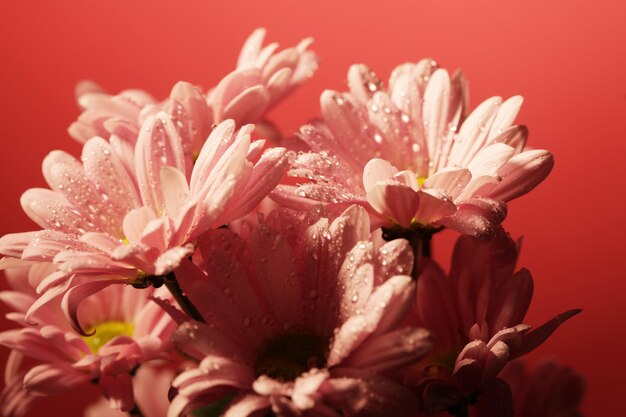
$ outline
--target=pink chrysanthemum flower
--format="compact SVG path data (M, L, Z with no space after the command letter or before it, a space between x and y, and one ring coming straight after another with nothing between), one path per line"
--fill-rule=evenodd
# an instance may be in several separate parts
M302 127L299 136L312 151L300 153L291 172L293 176L304 178L308 182L297 186L281 186L273 197L297 208L306 207L313 200L329 204L360 204L366 207L389 227L432 229L446 226L467 234L480 235L491 233L506 215L506 202L527 193L547 176L553 165L552 154L542 150L524 150L527 136L527 128L513 124L523 99L517 96L504 101L499 97L490 98L481 104L463 121L467 100L464 77L459 71L451 77L433 61L427 59L415 64L404 64L395 69L386 88L371 70L363 65L353 65L348 72L349 93L326 91L321 96L322 121Z
M208 101L212 109L215 122L219 122L226 119L234 119L241 123L257 123L269 109L292 92L301 84L312 76L317 68L317 57L314 52L307 49L314 41L310 38L303 39L297 46L277 52L278 44L274 42L262 48L263 41L266 33L265 29L256 29L246 41L239 56L236 69L224 78L220 82L208 95Z
M199 247L202 269L185 259L177 271L182 287L200 312L204 322L184 322L174 335L174 342L184 353L200 362L198 368L181 373L172 383L176 392L168 416L175 417L185 415L195 409L234 394L223 415L227 417L261 416L272 408L278 415L337 416L345 414L363 416L394 416L411 415L416 409L415 396L388 377L397 370L422 358L430 346L429 333L420 328L399 326L412 303L415 285L406 274L411 268L412 252L404 239L387 243L377 251L369 240L369 218L362 208L352 207L332 222L319 216L301 226L301 217L291 222L287 216L272 217L255 228L242 231L243 238L227 230L211 231Z
M3 331L0 335L0 344L12 350L7 367L6 379L7 384L1 397L1 408L4 416L19 416L25 413L35 397L60 394L81 385L96 382L112 407L128 411L134 407L132 374L140 364L150 360L171 358L171 335L176 326L170 317L155 303L148 299L154 294L158 294L160 290L147 289L141 291L128 286L112 286L84 300L80 307L83 328L88 329L88 336L77 335L67 322L58 304L49 303L41 308L30 318L36 325L25 322L25 314L38 297L33 286L49 273L44 270L54 267L49 264L37 264L32 266L5 271L12 290L0 292L0 297L13 311L6 316L23 327L19 329ZM24 370L20 365L24 356L37 362L36 366ZM167 291L160 296L167 297Z
M193 154L199 150L211 131L212 123L211 110L199 88L189 83L181 81L173 87L169 97L162 102L158 102L147 93L140 90L125 90L116 95L107 94L98 86L91 82L82 82L77 87L77 100L83 111L77 120L68 129L68 134L83 144L94 137L108 138L112 145L119 148L134 147L138 139L142 125L151 117L163 111L174 125L180 137L186 159L192 162Z
M536 329L526 324L522 324L532 298L533 286L532 275L525 269L514 272L518 254L516 243L500 228L493 239L485 240L463 235L457 242L453 256L450 274L447 278L434 262L425 259L423 269L417 283L417 299L412 323L425 327L433 332L436 342L426 363L425 371L417 370L413 376L418 375L417 386L422 398L422 405L429 413L447 410L457 410L475 402L480 395L503 396L498 399L501 414L487 414L507 416L512 412L509 392L496 377L508 362L533 350L541 344L564 322L581 310L571 310L557 316Z
M206 95L193 85L185 82L179 82L166 100L159 102L146 92L139 90L126 90L114 95L107 94L93 82L83 82L78 85L76 93L78 102L83 111L77 120L68 129L69 134L78 141L85 142L95 136L108 138L111 134L134 145L141 126L148 117L160 111L166 112L178 129L186 148L197 151L207 137L212 125L233 118L238 125L261 122L269 109L290 94L301 84L312 76L317 68L317 56L308 48L312 42L311 38L304 39L296 46L277 52L278 44L273 43L262 48L265 33L265 29L257 29L249 37L241 50L236 69L225 77Z
M25 192L21 200L25 213L45 230L5 236L0 240L0 253L35 262L54 262L60 269L43 281L37 289L45 301L64 293L71 300L70 311L74 311L80 299L113 283L128 283L138 286L159 284L159 280L177 267L181 259L193 253L195 240L209 228L221 226L248 213L273 189L283 175L287 162L285 149L275 148L263 152L264 140L250 141L251 125L246 125L236 132L233 121L225 121L215 128L204 145L195 164L191 168L186 162L180 137L170 119L163 112L145 121L134 150L117 147L101 138L92 138L85 143L81 162L63 151L53 151L43 162L44 175L51 189L31 189ZM98 275L99 279L81 280L83 275Z
M520 359L508 365L502 373L502 377L510 387L515 408L515 415L526 417L582 417L580 406L584 396L585 386L583 378L568 367L559 364L553 361L544 361L534 366L530 366Z

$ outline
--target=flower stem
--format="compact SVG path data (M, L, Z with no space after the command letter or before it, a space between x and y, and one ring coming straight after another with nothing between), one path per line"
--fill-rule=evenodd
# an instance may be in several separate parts
M448 409L449 414L456 417L468 417L469 415L468 409L467 405L460 405L453 408Z
M205 322L201 315L197 309L189 299L183 292L179 284L173 271L168 273L165 280L165 284L170 292L174 297L178 304L185 313L191 318L197 321Z
M409 229L398 228L382 228L383 232L383 240L390 241L401 238L406 240L410 243L414 256L414 261L411 275L414 280L417 280L421 272L421 262L423 258L431 258L432 254L431 243L432 235L442 229L436 229L417 227Z
M138 417L145 417L136 403L135 406L128 412L129 416Z

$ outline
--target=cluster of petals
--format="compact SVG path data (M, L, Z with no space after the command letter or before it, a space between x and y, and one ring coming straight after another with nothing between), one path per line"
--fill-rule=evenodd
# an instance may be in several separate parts
M492 415L511 416L513 412L509 390L496 378L508 362L533 350L541 344L564 322L581 311L571 310L557 316L537 328L522 324L532 298L533 280L528 270L524 269L514 272L518 254L517 244L500 228L493 238L488 240L467 236L459 238L454 251L450 273L447 277L434 262L426 260L417 284L417 295L414 312L411 316L411 321L432 331L437 341L426 364L428 371L416 384L422 400L422 407L431 413L474 402L478 394L492 390L492 395L500 397L497 402L502 409L485 411L481 415Z
M36 289L42 294L42 303L62 294L69 298L77 291L76 301L113 283L126 282L137 286L150 285L150 276L164 276L178 266L181 259L193 253L195 240L210 227L218 227L244 215L255 207L279 181L286 169L287 157L284 148L273 148L263 152L264 140L251 141L252 125L243 126L237 132L233 121L224 121L212 131L193 166L187 165L179 133L169 118L160 113L144 122L134 151L121 150L102 138L92 138L84 144L81 162L62 150L50 153L43 162L44 175L51 189L29 189L21 198L23 210L44 230L5 236L0 241L0 253L32 262L52 262L59 268ZM101 278L84 281L78 279L84 275L97 275Z
M160 103L145 91L135 89L125 90L115 95L108 94L93 82L83 82L78 85L76 93L78 103L83 111L77 120L68 129L70 136L82 143L95 136L108 138L111 134L134 145L142 125L148 117L162 111L166 112L183 131L184 147L197 151L207 137L212 125L232 118L239 124L262 122L268 110L287 96L306 80L311 77L317 68L317 55L307 48L313 43L311 38L304 39L297 46L278 51L278 44L274 43L262 47L265 34L265 29L257 29L249 37L241 50L236 69L226 76L206 94L190 83L180 82L173 88L169 97Z
M387 89L370 69L363 65L353 65L348 72L349 92L343 93L327 90L320 96L322 120L302 127L299 134L302 143L291 174L305 181L297 186L282 185L274 194L274 198L295 208L302 208L312 204L311 200L329 204L357 203L366 207L387 226L398 225L403 228L446 226L467 234L482 235L491 233L506 215L506 202L527 193L547 176L553 165L552 154L542 150L525 150L528 129L514 124L523 99L517 95L503 102L500 97L493 97L483 102L464 119L467 108L466 82L461 72L457 72L451 77L432 60L426 59L414 64L402 64L393 71Z
M174 334L174 342L181 351L199 361L198 367L187 371L175 378L172 384L177 393L169 410L169 417L182 416L194 409L222 399L229 394L236 394L222 415L240 417L262 415L271 409L280 416L409 415L416 409L416 396L390 377L393 373L423 357L431 346L430 334L422 328L401 325L414 300L415 284L407 275L412 267L412 254L406 241L398 240L377 248L369 240L369 220L364 209L353 206L331 222L326 218L303 218L287 214L275 216L239 236L225 229L211 231L199 246L202 262L198 265L185 260L177 270L181 286L198 309L205 323L185 321Z
M133 378L135 402L143 417L166 417L170 403L168 397L168 393L170 389L170 385L177 372L180 365L174 362L156 361L152 361L144 364L136 371ZM110 407L109 403L103 398L100 399L86 408L84 417L128 417L128 413Z
M266 119L268 111L314 74L318 63L309 38L281 51L275 42L264 46L265 30L258 29L245 41L235 69L207 91L181 80L163 102L140 90L126 90L112 96L90 81L79 84L76 94L82 112L68 133L83 145L80 158L55 150L43 160L43 174L49 188L31 188L21 196L22 209L41 229L0 237L0 265L11 289L0 293L16 328L0 332L0 345L11 349L0 396L0 411L7 417L24 417L37 397L60 394L86 384L97 384L103 396L86 410L85 416L181 417L206 413L228 417L380 417L410 417L440 415L495 417L530 416L578 417L584 385L572 371L549 362L529 370L518 358L540 346L558 327L581 310L569 310L535 328L523 323L533 295L533 278L527 269L516 270L520 243L513 241L500 225L507 213L507 203L536 187L552 170L553 158L548 151L526 149L527 127L515 124L523 99L491 97L469 112L467 84L460 70L451 75L431 59L397 66L386 86L366 65L358 64L348 69L348 92L323 91L320 118L302 127L296 136L283 141L279 129ZM447 274L430 257L430 238L443 226L461 232Z
M138 290L128 286L112 286L89 298L79 307L84 326L92 332L87 336L79 336L67 321L59 305L48 304L43 307L27 321L25 314L38 297L33 287L47 275L45 270L54 267L48 263L5 270L11 289L0 293L0 299L12 309L6 317L17 323L21 328L0 332L0 345L12 349L5 373L5 387L2 393L2 415L9 417L18 417L25 414L36 397L60 394L84 384L97 382L110 407L127 411L134 407L133 382L132 374L138 366L150 360L171 358L171 336L176 327L175 322L155 303L149 299L153 294L168 298L166 293L156 290ZM36 365L25 370L21 365L25 357L36 361Z

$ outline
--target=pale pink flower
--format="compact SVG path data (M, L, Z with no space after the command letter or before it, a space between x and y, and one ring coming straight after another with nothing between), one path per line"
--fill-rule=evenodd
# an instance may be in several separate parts
M429 334L421 328L399 326L413 300L414 284L408 276L412 262L412 253L406 241L389 242L377 250L369 240L369 218L362 208L352 207L332 222L313 213L306 219L274 214L257 227L242 230L242 238L227 230L212 230L200 245L201 268L185 259L177 270L181 286L198 309L206 323L187 321L175 333L174 342L184 353L200 362L198 368L184 372L173 381L177 394L168 413L170 417L186 415L194 409L222 399L232 392L235 396L224 412L225 417L260 416L271 408L280 416L339 416L344 414L364 416L392 416L411 415L416 409L415 397L406 389L389 378L394 372L416 361L426 353L430 345Z
M28 261L53 262L60 269L43 281L37 289L46 301L64 293L76 304L70 304L70 313L75 310L78 300L113 283L128 283L138 286L158 284L162 277L176 268L181 259L193 253L195 240L208 229L221 226L248 213L273 189L283 175L287 162L285 150L279 147L263 151L264 140L251 141L252 124L244 126L236 133L233 121L224 121L213 130L193 166L189 166L185 159L180 137L171 120L161 112L144 123L134 151L96 137L88 140L83 147L82 162L62 151L53 151L43 162L44 175L51 189L31 189L25 192L21 200L25 213L45 230L4 236L0 241L0 253ZM99 275L99 279L81 280L83 275Z
M172 122L181 138L186 156L191 157L193 152L199 150L209 134L213 123L210 109L203 94L198 87L186 82L180 81L173 87L169 97L162 102L158 102L146 92L139 90L125 90L115 95L107 94L93 82L83 82L78 85L76 94L79 105L83 110L77 121L68 128L69 135L83 144L93 137L111 138L111 142L121 141L127 142L127 146L135 146L141 127L147 119L161 111L165 112Z
M526 417L582 417L580 407L585 391L585 384L583 378L570 368L553 361L543 361L531 367L522 360L511 362L502 373L502 377L510 386L515 407L515 415Z
M426 365L426 377L420 376L423 371L417 370L413 376L418 375L417 387L422 396L423 406L428 411L438 411L455 406L472 404L480 392L490 391L492 396L500 393L506 396L508 392L496 378L508 362L533 350L541 344L564 322L581 311L571 310L559 315L535 329L523 322L532 297L533 287L532 275L525 269L514 272L518 254L517 244L500 228L492 240L486 240L464 235L458 240L454 252L450 274L447 278L433 261L424 260L422 272L417 283L417 298L413 323L433 331L436 342ZM503 407L507 398L499 398Z
M464 121L463 116L467 106L464 76L459 71L451 77L433 61L427 59L415 64L403 64L395 69L386 88L371 70L363 65L353 65L348 72L349 93L326 91L320 96L323 121L304 126L299 135L311 152L300 152L291 171L292 175L307 180L298 186L281 186L273 198L297 208L308 207L313 200L327 204L362 204L387 225L405 228L437 228L445 225L466 234L479 235L491 233L506 215L506 202L527 193L547 176L553 165L552 154L542 150L524 150L527 137L527 128L513 124L523 99L517 95L503 102L499 96L483 101Z
M60 394L81 385L96 382L112 407L128 411L134 407L132 373L139 365L152 359L172 359L170 339L176 323L155 303L149 300L152 294L167 298L167 292L151 289L141 291L128 286L112 286L84 300L79 309L83 320L82 325L90 335L80 336L68 324L58 304L49 303L39 309L30 319L35 325L25 322L25 315L38 296L29 281L36 282L47 273L41 269L50 265L36 264L31 267L5 270L12 290L0 292L0 299L11 308L8 318L16 322L21 328L0 332L0 344L12 350L6 372L7 390L14 393L6 396L3 392L1 405L4 415L18 416L27 411L27 407L15 404L14 394L31 404L34 396L44 396ZM21 365L22 356L36 360L37 365L24 370Z
M268 110L289 95L301 84L312 76L317 68L317 55L307 48L313 43L311 38L304 39L296 46L277 52L278 44L274 43L261 47L266 33L264 29L257 29L248 38L240 53L236 69L225 77L205 95L198 87L183 81L176 84L168 98L158 103L149 93L138 89L125 90L115 95L107 94L95 83L87 81L78 84L76 94L78 103L83 111L76 121L68 129L70 136L83 143L95 136L106 138L113 135L134 145L142 125L148 117L163 110L172 120L190 154L199 150L210 131L212 125L233 118L238 125L250 123L262 123L265 131L274 129L263 120Z

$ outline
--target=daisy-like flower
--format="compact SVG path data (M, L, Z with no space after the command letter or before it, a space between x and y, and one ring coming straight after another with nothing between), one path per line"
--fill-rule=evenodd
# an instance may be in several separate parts
M162 278L177 267L181 259L193 253L195 240L208 229L221 226L248 213L275 187L286 169L287 159L285 150L279 147L263 151L264 140L251 141L252 124L244 126L236 132L233 121L225 121L215 128L204 145L193 168L187 165L180 136L166 113L160 113L144 122L135 150L117 147L101 138L92 138L85 143L81 162L63 151L53 151L43 162L44 175L51 189L30 189L23 194L21 201L24 210L44 231L4 236L0 241L0 253L33 262L53 262L60 269L43 281L36 290L43 295L33 310L46 301L65 293L74 323L76 306L81 299L113 283L128 283L140 287L164 282ZM81 279L86 275L96 275L95 279Z
M509 391L496 377L508 362L533 350L541 344L564 322L581 311L571 310L559 315L535 329L528 325L522 324L532 298L533 286L532 275L525 269L514 272L518 254L516 243L500 228L493 239L486 240L464 235L458 240L453 255L451 271L448 278L434 262L427 260L417 283L417 299L412 323L431 330L437 340L424 367L414 373L418 376L417 388L422 398L422 406L427 412L449 411L455 414L476 401L483 394L496 397L502 414L487 414L492 415L512 415Z
M171 417L186 415L195 409L221 400L228 403L224 412L224 417L264 415L271 409L279 415L335 416L346 415L371 416L400 416L413 414L417 408L416 397L391 378L395 371L418 360L428 351L431 342L427 331L416 327L404 327L400 325L412 303L415 285L406 274L411 268L412 254L407 242L402 240L387 243L377 250L369 240L369 220L363 208L350 208L331 223L327 218L311 217L308 222L296 217L294 222L284 215L272 216L257 227L242 230L242 237L223 229L211 231L199 247L202 259L199 267L185 259L177 271L181 286L198 309L206 323L187 321L180 326L174 336L175 345L189 356L199 361L198 367L182 373L172 382L177 394L167 414Z
M58 304L48 303L29 319L38 323L34 325L25 322L25 314L38 297L31 283L36 283L49 273L45 270L54 267L49 264L37 264L30 266L5 271L12 290L0 292L0 299L13 310L6 316L22 328L0 332L0 344L12 349L5 377L6 386L0 398L3 415L12 417L23 415L36 397L60 394L84 384L97 383L111 407L127 411L134 408L132 373L143 363L155 359L171 359L171 335L177 326L163 309L149 299L153 294L158 295L160 290L151 289L140 291L129 286L112 286L85 300L80 307L80 313L84 320L82 324L88 331L88 335L80 336L70 327ZM20 364L24 356L37 362L36 366L25 370ZM167 291L159 295L167 299Z
M249 37L241 50L236 69L225 77L205 95L200 89L189 83L179 82L173 89L169 97L160 103L143 90L126 90L114 95L106 93L95 83L87 81L78 84L76 93L78 104L83 110L78 119L68 129L70 136L83 143L95 136L106 138L113 135L134 145L142 125L148 117L162 110L169 115L191 153L200 149L212 126L228 119L234 119L238 125L261 122L269 109L290 94L301 84L312 76L317 68L317 55L307 48L313 43L311 38L304 39L297 46L276 52L279 44L273 43L262 48L265 33L265 29L257 29Z
M404 64L394 69L387 89L371 70L363 65L353 65L348 72L349 93L326 91L321 95L322 121L302 127L299 136L311 151L300 153L291 172L293 176L304 178L307 182L298 186L281 186L273 197L296 208L308 207L312 200L329 204L360 204L366 207L388 228L432 230L445 226L473 236L490 234L506 215L506 202L527 193L547 176L553 165L552 154L542 150L524 150L528 132L525 126L513 125L523 99L517 96L504 101L499 97L490 98L481 104L463 121L467 102L464 76L458 71L451 77L433 61L427 59L415 64Z
M582 417L580 406L584 396L585 386L583 378L570 368L553 361L543 361L531 367L522 360L511 362L502 373L502 377L509 385L512 393L516 416L533 417Z

